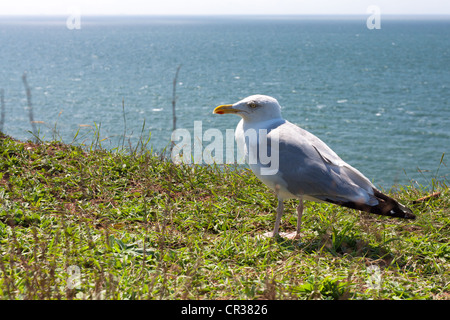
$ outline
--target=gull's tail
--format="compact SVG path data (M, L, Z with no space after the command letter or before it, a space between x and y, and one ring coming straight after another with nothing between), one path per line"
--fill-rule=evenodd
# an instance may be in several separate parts
M374 196L379 203L375 205L371 205L364 203L359 203L351 201L335 201L328 199L326 200L332 203L346 207L363 211L375 214L387 216L408 219L415 219L416 217L409 208L401 204L392 198L382 193L378 189L373 188Z

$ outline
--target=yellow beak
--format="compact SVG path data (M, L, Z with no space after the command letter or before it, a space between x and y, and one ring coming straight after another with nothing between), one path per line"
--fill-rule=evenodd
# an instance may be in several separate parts
M235 114L242 110L232 108L233 106L232 104L228 104L226 105L221 105L215 108L213 112L213 114Z

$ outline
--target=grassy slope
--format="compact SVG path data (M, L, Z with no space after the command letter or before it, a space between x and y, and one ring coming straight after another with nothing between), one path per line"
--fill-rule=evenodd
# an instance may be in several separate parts
M450 191L444 183L440 184L441 196L412 206L412 200L426 195L425 191L404 187L395 197L412 207L418 218L413 222L374 216L326 204L306 203L301 242L257 238L274 227L275 196L247 170L238 171L231 167L224 168L176 166L148 153L129 155L124 153L99 150L87 152L78 147L54 143L24 143L2 136L0 141L0 299L90 299L95 298L118 299L352 299L423 299L449 299L450 239ZM295 231L295 201L285 203L287 212L282 220L281 231ZM70 266L78 266L80 273L69 274ZM76 284L71 290L67 284Z

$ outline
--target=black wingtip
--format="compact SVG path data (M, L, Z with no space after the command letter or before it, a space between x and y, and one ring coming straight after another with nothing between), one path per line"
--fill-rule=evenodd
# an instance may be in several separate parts
M398 206L393 208L388 211L386 210L380 214L382 214L388 216L396 217L400 218L409 219L415 219L416 217L409 208L406 207L398 203L397 204Z
M414 219L417 217L413 214L412 210L401 204L392 198L382 193L376 189L373 189L374 195L378 201L377 205L372 206L365 203L358 203L350 201L346 202L340 201L334 201L326 198L326 201L342 206L374 214L406 219Z
M372 213L401 218L408 219L414 219L417 217L413 214L412 210L401 204L392 198L384 194L376 189L373 189L375 196L379 202L378 205L374 206Z
M405 213L404 217L402 218L408 219L412 219L412 220L416 219L416 215L415 215L412 213Z

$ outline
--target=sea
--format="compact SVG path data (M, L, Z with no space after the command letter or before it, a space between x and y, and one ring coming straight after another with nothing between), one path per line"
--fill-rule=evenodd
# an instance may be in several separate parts
M175 105L176 128L192 134L191 140L201 140L208 145L204 133L211 128L223 131L225 148L226 130L235 128L239 120L237 116L211 114L216 106L235 102L249 95L263 94L275 97L282 107L283 117L318 136L347 162L358 169L380 188L389 189L396 185L436 186L436 181L448 184L450 168L450 17L418 16L381 16L378 27L369 27L368 16L92 16L67 17L59 16L0 17L0 81L1 107L0 130L19 140L59 140L63 142L110 149L131 148L150 138L146 147L160 153L170 145L174 128L173 109ZM200 135L194 135L195 122Z

